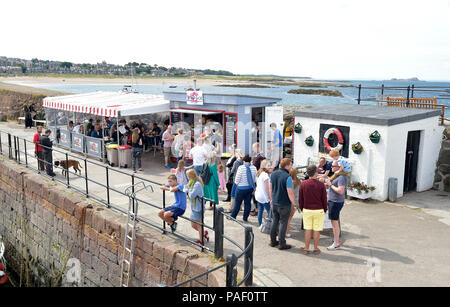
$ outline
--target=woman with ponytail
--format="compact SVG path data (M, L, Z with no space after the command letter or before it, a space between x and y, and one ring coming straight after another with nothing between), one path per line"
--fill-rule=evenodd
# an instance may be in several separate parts
M200 176L199 177L194 169L189 169L186 173L188 179L188 183L184 190L191 202L191 214L190 218L196 222L191 221L191 227L199 232L199 240L195 243L202 244L202 237L204 237L208 243L209 241L209 236L207 230L203 235L202 230L202 226L197 223L202 223L202 217L205 210L204 205L200 197L203 197L203 182Z
M136 159L139 167L139 171L142 171L142 160L143 142L143 138L139 128L138 129L137 127L133 129L133 132L131 137L132 155L132 167L134 172L136 173Z

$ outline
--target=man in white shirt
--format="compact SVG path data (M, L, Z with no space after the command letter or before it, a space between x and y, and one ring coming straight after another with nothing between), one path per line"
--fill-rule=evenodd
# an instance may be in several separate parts
M193 167L197 174L198 176L201 173L203 166L206 161L208 154L207 150L204 148L202 139L198 139L197 144L197 145L193 147L190 151L190 155L192 156L193 160Z

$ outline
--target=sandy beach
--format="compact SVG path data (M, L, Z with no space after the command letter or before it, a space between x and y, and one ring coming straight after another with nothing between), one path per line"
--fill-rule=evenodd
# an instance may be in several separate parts
M97 77L82 77L78 78L74 77L67 77L63 76L59 77L49 77L39 76L35 77L31 76L25 76L21 77L0 77L0 82L5 83L25 85L31 86L41 84L88 84L92 85L97 84L113 84L124 85L131 84L132 82L131 78L111 77L113 78ZM197 86L210 86L234 83L232 84L240 83L245 84L250 82L246 80L238 80L230 78L207 78L203 77L199 78L194 77L190 78L151 78L153 77L144 78L138 77L133 80L133 84L166 85L193 85L193 79L197 80Z

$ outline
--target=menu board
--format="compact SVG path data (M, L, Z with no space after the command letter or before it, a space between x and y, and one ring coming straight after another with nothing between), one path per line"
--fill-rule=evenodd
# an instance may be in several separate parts
M228 146L235 144L236 144L237 114L233 114L227 113L225 115L225 145Z
M179 112L171 112L171 117L172 115L171 120L172 124L174 123L181 122L181 113Z

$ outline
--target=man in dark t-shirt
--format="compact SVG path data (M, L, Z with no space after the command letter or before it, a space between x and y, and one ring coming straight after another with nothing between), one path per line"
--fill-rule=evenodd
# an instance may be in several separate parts
M303 218L303 224L305 231L305 247L299 249L305 254L309 253L309 245L311 240L311 236L313 233L314 243L314 248L313 253L317 256L320 252L318 245L320 237L320 233L323 229L324 220L324 216L328 208L327 205L327 197L325 185L318 179L317 166L313 165L307 167L307 172L309 179L305 180L301 183L299 197L299 207L302 212Z
M334 237L334 243L326 249L330 250L335 250L341 248L341 242L339 239L340 235L340 231L339 220L340 212L344 205L346 189L348 182L348 176L343 174L336 178L332 181L328 180L325 186L329 187L328 194L329 219L330 219L332 225ZM335 172L339 170L338 160L334 160L332 164L332 170Z

